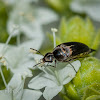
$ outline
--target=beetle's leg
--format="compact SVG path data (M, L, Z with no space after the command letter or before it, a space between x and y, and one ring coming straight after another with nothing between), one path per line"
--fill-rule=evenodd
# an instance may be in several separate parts
M50 65L46 65L49 66L54 67L56 66Z
M71 61L67 61L73 68L76 73L77 73L77 72L74 67L70 62Z
M56 67L52 65L49 65L49 63L45 66L47 66Z
M56 66L56 59L55 61L55 68Z
M48 62L47 67L49 64Z
M44 65L41 65L42 68L43 66L46 67Z
M77 73L77 72L74 67L70 62L71 60L75 60L73 59L71 59L67 61L62 61L64 62L68 62L73 68L76 73Z

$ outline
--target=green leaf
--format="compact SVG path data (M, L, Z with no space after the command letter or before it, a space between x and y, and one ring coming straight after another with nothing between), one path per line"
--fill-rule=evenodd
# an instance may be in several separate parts
M92 97L93 99L94 95L100 95L100 93L96 91L93 89L87 88L83 97L82 100L88 100L91 98L91 100L93 100ZM96 100L96 98L94 99ZM86 98L87 98L88 99L86 99Z
M80 71L80 69L77 74L76 73L76 77L73 79L73 83L74 83L76 89L81 89L82 85L82 81ZM77 80L78 80L78 81L77 82Z
M99 30L95 37L93 44L90 46L94 49L97 50L100 44L100 30Z
M8 37L9 36L6 28L7 26L7 22L8 18L7 11L8 8L7 8L6 4L3 4L5 3L1 0L0 1L0 42L5 43ZM12 38L10 42L10 44L14 44L16 40L16 38Z
M59 94L62 98L62 100L72 100L70 99L64 94L60 92Z
M100 60L97 59L93 57L88 57L84 59L81 61L81 66L77 74L76 73L76 77L69 83L65 85L65 90L66 96L67 96L72 100L81 100L81 98L83 98L82 100L87 100L85 99L91 96L92 99L92 95L94 97L93 95L99 95L100 93L100 69L99 71L100 67ZM75 98L77 99L74 99Z
M66 93L68 96L69 98L70 96L71 100L80 100L80 99L76 90L74 87L74 85L70 83L69 83L65 85Z
M6 23L8 18L6 10L6 6L5 5L2 1L3 0L0 0L0 42L5 42L8 36L7 34L6 27Z
M66 33L67 26L66 22L65 24L66 20L65 17L63 17L60 24L59 31L59 35L61 36L59 36L64 42Z
M91 32L93 32L89 34L93 34L95 31L95 29L92 23L92 22L88 16L86 19L87 24L86 22L86 28Z
M85 99L88 100L100 100L100 95L94 95L92 96L91 96Z
M69 11L69 7L71 0L66 0L68 1L64 0L45 0L46 2L47 4L48 2L48 6L49 5L56 11L61 14L67 14L65 13ZM71 12L70 10L69 14Z
M50 6L56 10L56 11L61 13L62 12L64 8L63 9L64 5L63 7L61 0L45 0Z

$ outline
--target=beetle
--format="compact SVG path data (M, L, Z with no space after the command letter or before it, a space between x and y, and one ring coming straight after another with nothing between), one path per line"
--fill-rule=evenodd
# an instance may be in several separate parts
M36 67L38 64L45 63L45 62L52 63L54 61L55 61L55 65L56 65L56 61L64 62L68 62L74 69L76 73L76 71L74 67L70 62L71 61L75 59L82 58L86 56L90 53L94 51L97 51L95 50L90 48L86 45L82 43L78 42L67 42L65 43L60 44L54 48L52 52L50 52L46 53L42 59L41 58L41 62L35 65ZM36 51L41 54L39 51L31 48L29 48Z

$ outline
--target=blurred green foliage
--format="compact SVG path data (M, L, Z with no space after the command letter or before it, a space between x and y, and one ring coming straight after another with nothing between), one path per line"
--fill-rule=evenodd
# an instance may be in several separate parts
M89 18L86 18L86 20L84 20L80 17L76 16L77 17L74 17L67 21L66 20L64 17L62 18L60 26L58 30L58 33L56 35L56 41L57 45L64 42L72 42L72 41L76 42L80 42L85 44L89 46L90 48L95 49L97 50L99 46L100 42L100 33L99 29L97 32L95 29L92 23ZM53 43L53 38L52 34L48 34L49 37L52 41Z
M71 1L72 0L46 0L47 3L58 12L60 13L64 13L69 10L70 12L69 5Z
M8 37L9 36L7 32L7 28L6 27L8 18L6 5L1 1L3 0L0 0L0 43L5 43ZM2 70L7 83L9 82L12 76L12 74L9 68L7 71L7 68L4 66L2 66ZM4 89L5 87L5 86L2 79L1 74L0 75L0 89ZM12 44L14 44L16 40L15 38L12 38L10 42Z
M45 0L45 1L52 9L53 7L53 11L54 10L61 16L66 16L68 18L73 17L71 16L78 15L76 14L78 13L73 12L70 8L70 3L73 1L71 0ZM85 14L77 14L80 15L84 17L85 15Z
M5 42L8 37L6 29L6 24L8 16L7 15L4 3L0 0L0 42Z
M6 5L4 4L2 0L0 0L0 41L1 43L5 43L9 35L8 36L7 27L7 23L8 17L7 12L8 14L7 9L8 9ZM10 44L14 44L16 42L16 38L12 38L10 42Z

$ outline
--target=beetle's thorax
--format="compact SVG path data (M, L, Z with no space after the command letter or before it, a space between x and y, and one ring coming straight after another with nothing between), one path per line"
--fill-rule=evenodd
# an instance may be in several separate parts
M53 53L49 52L50 53L46 53L42 60L44 61L42 62L53 62L54 58Z
M66 47L66 46L62 44L63 45L59 45L53 50L53 54L56 60L57 59L59 61L65 61L72 53L72 52L69 46Z

